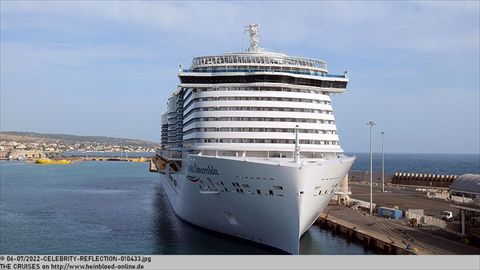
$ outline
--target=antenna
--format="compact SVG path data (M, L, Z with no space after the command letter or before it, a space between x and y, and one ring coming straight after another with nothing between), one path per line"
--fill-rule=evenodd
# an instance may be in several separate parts
M259 24L252 24L245 26L244 34L245 33L248 31L250 36L250 46L249 51L255 51L258 49L259 37L258 32L259 32L258 28Z

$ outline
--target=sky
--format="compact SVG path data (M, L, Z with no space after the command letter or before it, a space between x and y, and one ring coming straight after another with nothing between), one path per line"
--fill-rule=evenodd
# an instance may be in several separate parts
M381 131L385 132L385 152L406 153L480 153L480 85L479 81L480 53L480 5L478 1L406 2L327 2L223 2L55 1L1 1L0 74L0 130L122 137L160 141L160 116L165 110L167 97L178 86L178 66L188 67L195 56L213 55L248 47L249 37L244 32L244 26L251 23L260 23L260 47L276 49L291 55L325 60L331 74L342 74L347 69L350 79L347 92L333 96L334 113L342 147L347 152L369 152L369 127L365 124L372 119L377 124L372 128L373 151L380 151Z

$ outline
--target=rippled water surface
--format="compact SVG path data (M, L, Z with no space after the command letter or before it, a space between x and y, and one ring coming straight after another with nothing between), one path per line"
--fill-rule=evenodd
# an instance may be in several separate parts
M80 162L67 165L37 165L29 163L1 161L0 166L0 254L188 254L276 254L273 250L251 243L208 231L186 223L175 216L159 182L160 175L148 172L148 163L106 162ZM329 232L314 226L301 238L301 254L369 254L373 253L354 243L347 243L342 237L334 236Z

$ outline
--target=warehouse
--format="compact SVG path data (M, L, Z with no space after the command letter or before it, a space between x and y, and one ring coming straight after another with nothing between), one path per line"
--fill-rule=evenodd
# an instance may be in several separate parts
M465 174L460 176L451 184L450 189L450 194L452 198L459 197L469 199L469 202L480 201L480 174Z

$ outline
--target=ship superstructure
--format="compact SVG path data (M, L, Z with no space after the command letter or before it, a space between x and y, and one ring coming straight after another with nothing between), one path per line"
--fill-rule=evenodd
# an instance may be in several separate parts
M246 26L251 38L250 47L246 51L194 58L190 68L179 70L180 85L168 100L168 111L162 115L162 149L157 152L164 177L162 184L177 215L194 224L213 230L264 244L295 254L299 253L299 238L311 225L333 196L335 191L353 163L354 158L344 156L340 145L331 103L331 94L345 92L348 81L347 75L330 75L324 61L306 58L292 57L282 53L268 51L259 47L258 24Z

